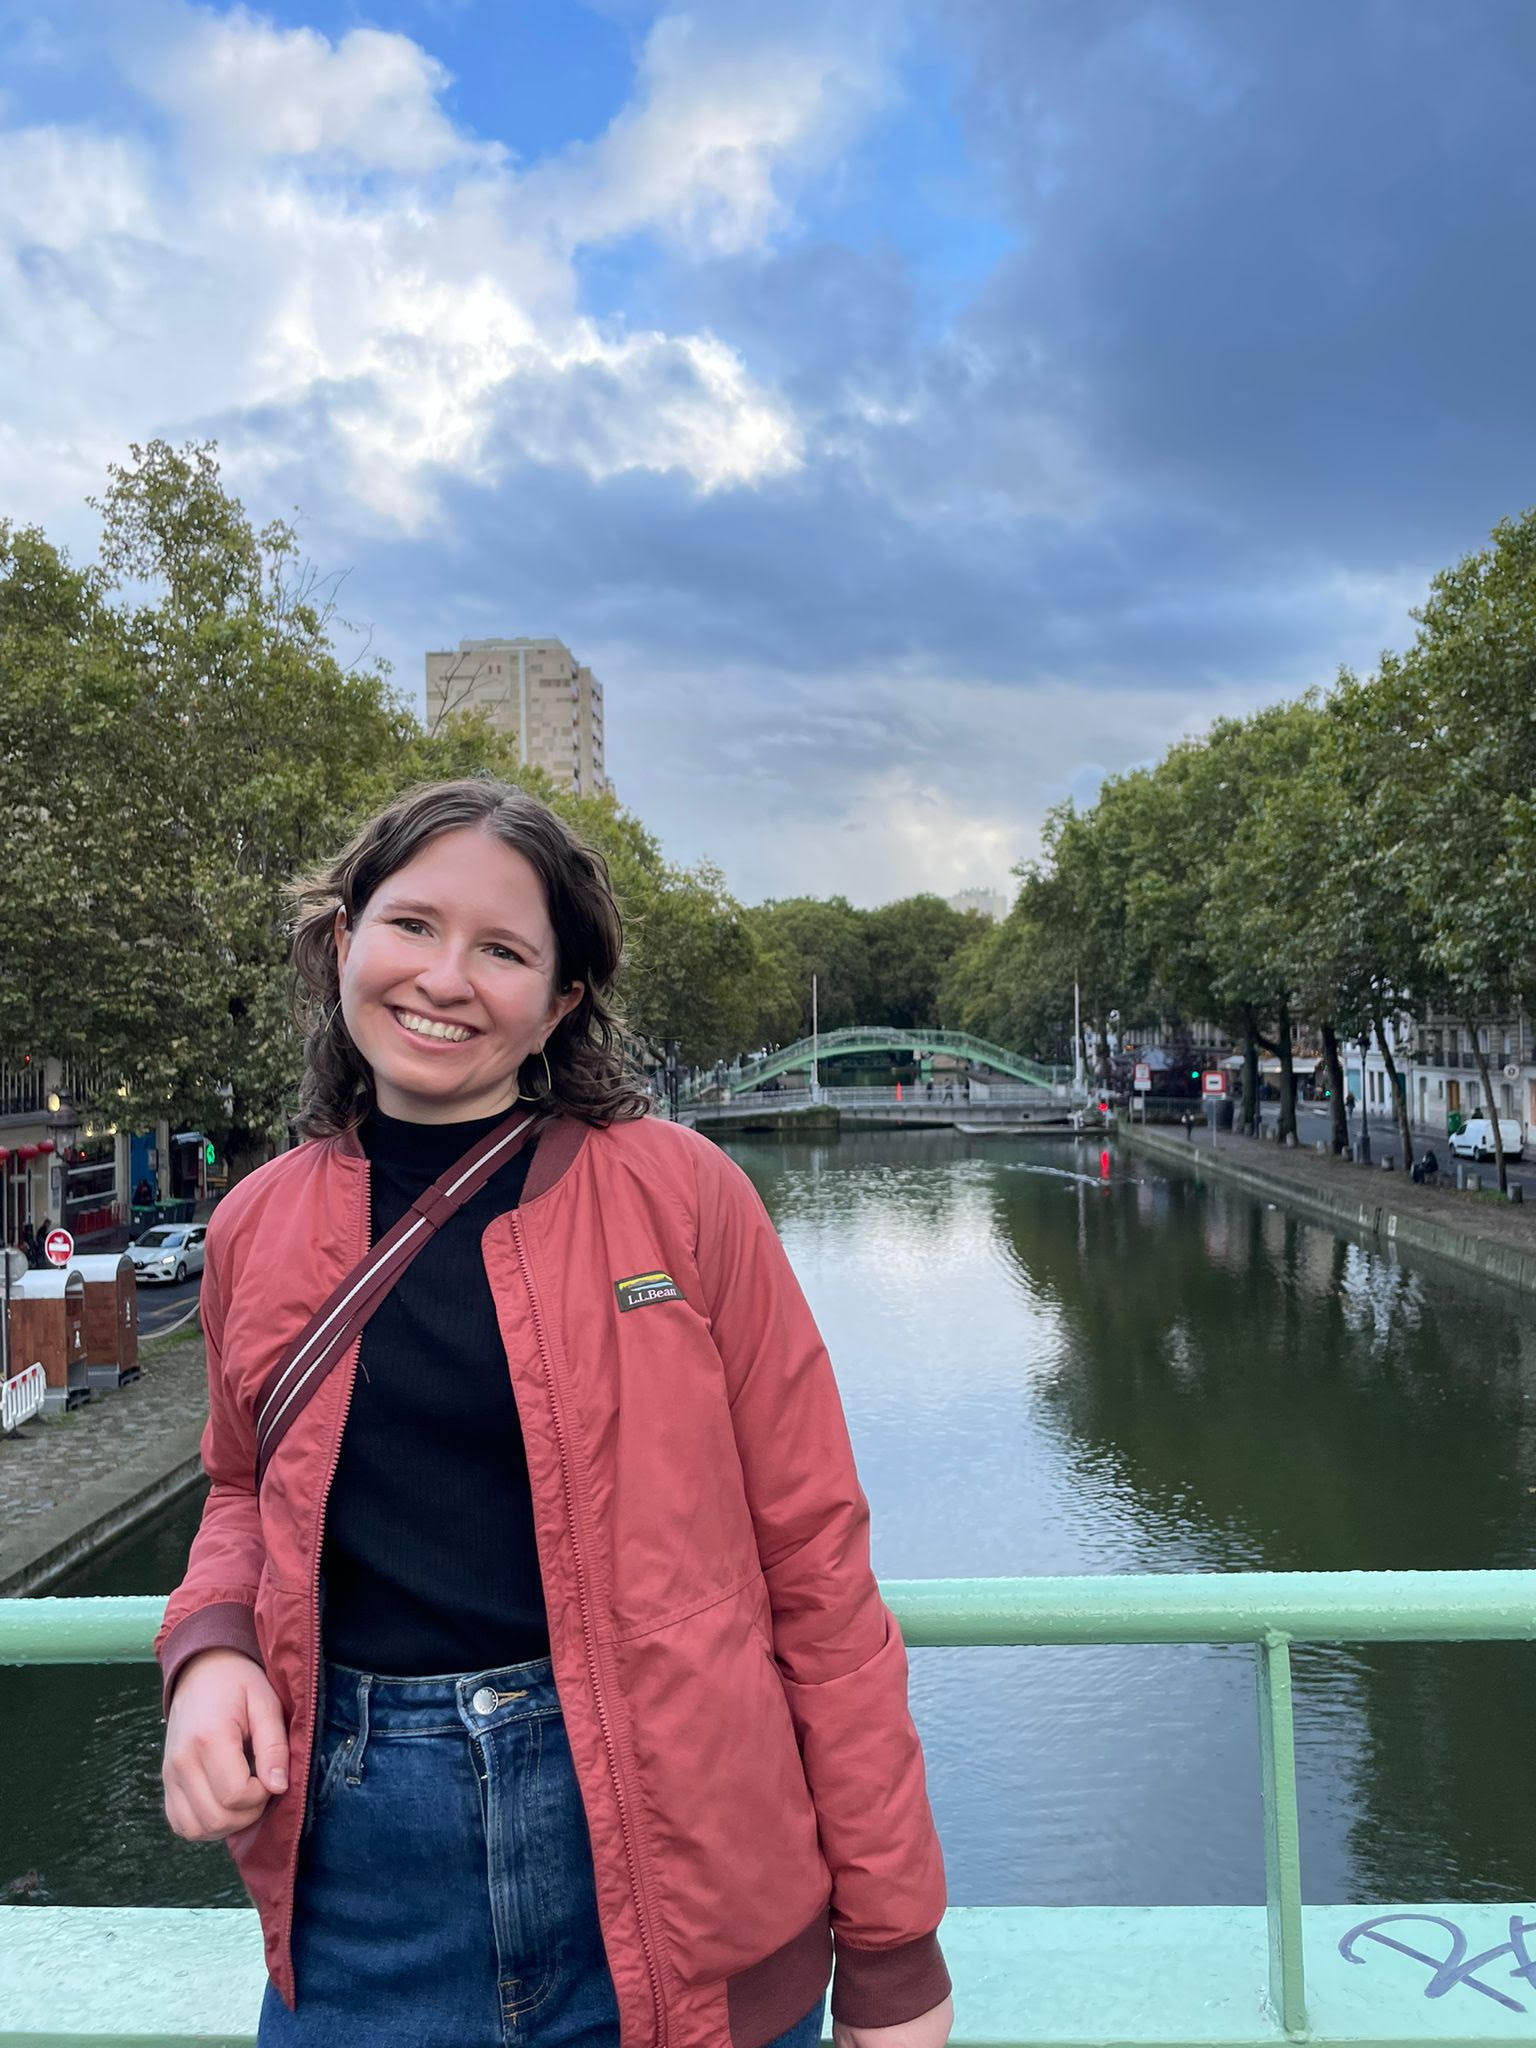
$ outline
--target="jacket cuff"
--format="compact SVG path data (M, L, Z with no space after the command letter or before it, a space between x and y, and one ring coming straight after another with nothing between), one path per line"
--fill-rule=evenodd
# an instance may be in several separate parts
M933 2009L951 1992L951 1980L935 1932L896 1947L878 1950L854 1948L835 1938L835 1963L831 2003L833 2019L854 2027L881 2027L901 2024Z
M174 1687L184 1665L203 1650L214 1648L234 1649L262 1665L255 1625L255 1606L233 1601L212 1603L195 1611L170 1630L157 1652L163 1676L162 1715L168 1715Z

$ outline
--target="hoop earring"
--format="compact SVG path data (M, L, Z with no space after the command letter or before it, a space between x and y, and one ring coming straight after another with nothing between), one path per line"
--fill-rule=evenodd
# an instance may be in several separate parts
M515 1100L536 1103L548 1101L553 1095L553 1083L546 1052L542 1046L538 1050L543 1061L546 1078L546 1089L540 1095L524 1095L520 1089Z

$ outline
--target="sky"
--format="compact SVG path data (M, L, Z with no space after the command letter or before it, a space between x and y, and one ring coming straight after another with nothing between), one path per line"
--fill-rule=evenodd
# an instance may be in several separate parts
M159 0L0 0L0 512L90 556L96 531L85 501L134 441L211 439L252 516L293 518L320 569L344 572L342 653L381 653L419 707L425 650L495 633L560 636L604 681L609 775L674 861L715 861L738 898L839 893L868 906L924 889L1008 888L1048 809L1223 717L1294 694L1405 643L1430 576L1536 500L1535 9L1528 0L944 0L378 0L290 0L265 8Z

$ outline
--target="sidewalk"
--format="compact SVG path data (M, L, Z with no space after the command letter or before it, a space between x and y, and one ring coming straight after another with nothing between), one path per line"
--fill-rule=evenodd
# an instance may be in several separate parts
M198 1452L207 1410L204 1348L201 1330L194 1321L183 1334L151 1353L138 1382L112 1393L98 1393L80 1410L34 1419L11 1436L0 1436L0 1598L37 1592L203 1478Z
M1211 1174L1306 1209L1343 1228L1367 1232L1387 1242L1423 1250L1536 1296L1536 1205L1513 1205L1497 1195L1460 1193L1454 1187L1415 1185L1404 1171L1361 1165L1311 1150L1199 1128L1188 1137L1165 1127L1129 1127L1121 1122L1116 1131L1129 1145L1203 1176Z
M1401 1138L1397 1120L1390 1106L1383 1104L1370 1107L1368 1125L1373 1149L1401 1150ZM1431 1147L1444 1156L1448 1153L1449 1137L1444 1127L1422 1124L1410 1118L1410 1130L1416 1151ZM1306 1133L1309 1122L1315 1122L1319 1132L1331 1129L1330 1105L1318 1102L1297 1100L1297 1113L1304 1146L1308 1141ZM1278 1126L1279 1102L1265 1101L1260 1104L1261 1120L1269 1127ZM1357 1142L1361 1131L1361 1113L1358 1105L1346 1118L1350 1141Z
M57 1415L39 1416L0 1441L0 1599L39 1592L188 1489L204 1482L198 1449L207 1415L205 1344L195 1316L181 1331L163 1341L151 1337L139 1381L117 1391L96 1393L84 1407ZM127 1246L129 1226L119 1225L77 1239L79 1252L115 1252ZM195 1204L194 1221L205 1221L216 1204L212 1198Z

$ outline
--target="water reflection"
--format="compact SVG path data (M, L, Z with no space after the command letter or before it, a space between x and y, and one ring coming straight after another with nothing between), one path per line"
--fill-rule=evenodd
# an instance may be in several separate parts
M773 1213L831 1346L876 1518L877 1566L889 1576L1529 1564L1536 1530L1536 1341L1514 1303L1455 1274L1352 1244L1265 1203L1116 1160L1105 1179L1099 1147L921 1133L858 1134L829 1146L732 1145ZM1264 1891L1251 1656L1246 1650L1197 1647L916 1653L913 1685L957 1902L1257 1900ZM1527 1645L1302 1650L1297 1659L1305 1891L1311 1899L1521 1898L1536 1896L1536 1760L1525 1738L1536 1659ZM35 1874L49 1896L74 1902L215 1903L237 1895L222 1854L171 1843L158 1824L158 1720L148 1671L0 1673L0 1714L27 1733L27 1755L0 1752L9 1878ZM186 1510L95 1576L89 1590L162 1590L174 1582L192 1519Z
M1098 1151L904 1136L859 1141L881 1176L877 1203L825 1163L813 1187L792 1154L740 1150L782 1227L831 1341L875 1506L881 1569L900 1574L1489 1566L1531 1562L1536 1510L1531 1424L1536 1348L1513 1303L1449 1270L1408 1265L1253 1199L1132 1163L1104 1185ZM1249 1658L1242 1651L1001 1652L919 1659L918 1696L961 1899L1250 1900L1263 1893ZM1521 1736L1536 1654L1525 1644L1303 1651L1297 1658L1307 1894L1320 1899L1534 1895L1536 1764ZM920 1237L924 1250L898 1300L882 1300L874 1277Z

